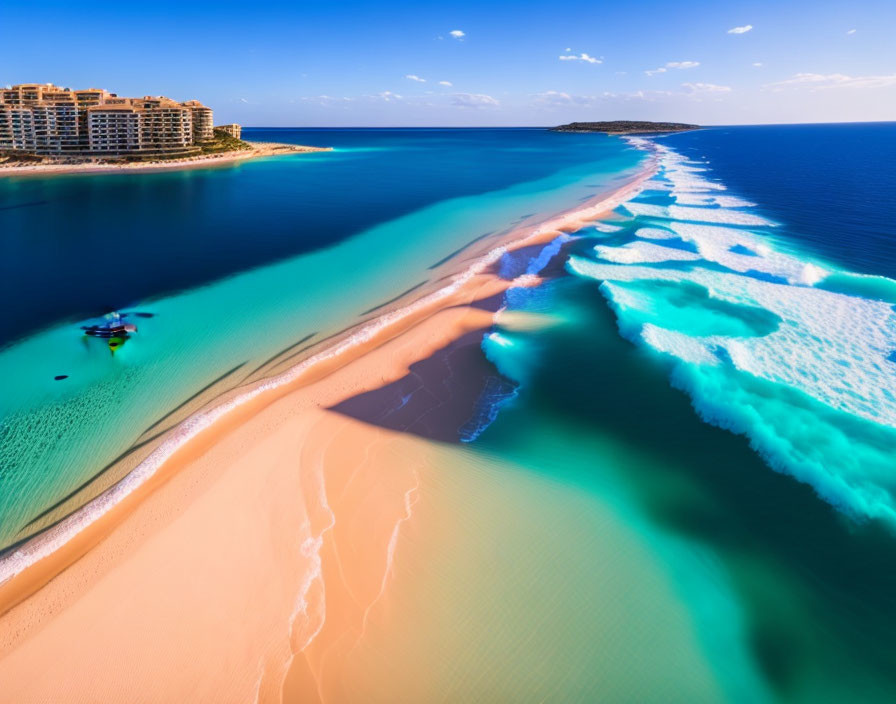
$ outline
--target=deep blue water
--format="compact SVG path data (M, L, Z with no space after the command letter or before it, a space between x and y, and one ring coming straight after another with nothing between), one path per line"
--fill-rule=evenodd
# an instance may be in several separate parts
M759 204L762 209L783 226L780 235L852 271L896 278L896 139L896 122L868 123L717 127L666 137L662 141L693 160L708 160L713 177L723 182L733 191Z

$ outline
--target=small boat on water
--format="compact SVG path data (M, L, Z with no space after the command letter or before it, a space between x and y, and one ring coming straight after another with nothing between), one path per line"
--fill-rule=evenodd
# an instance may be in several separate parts
M103 325L81 326L85 333L83 334L93 337L108 338L125 335L132 333L137 332L137 327L133 324Z
M125 342L132 333L136 333L138 330L137 326L131 323L123 322L122 315L117 312L113 312L106 316L106 321L102 323L86 326L80 326L86 336L100 338L108 340L108 345L112 353Z

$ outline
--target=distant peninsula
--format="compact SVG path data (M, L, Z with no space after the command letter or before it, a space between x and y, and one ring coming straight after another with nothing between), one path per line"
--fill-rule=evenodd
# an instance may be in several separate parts
M605 121L603 122L575 122L551 128L550 131L567 132L600 132L610 134L645 134L678 132L699 129L699 125L680 123L640 121Z

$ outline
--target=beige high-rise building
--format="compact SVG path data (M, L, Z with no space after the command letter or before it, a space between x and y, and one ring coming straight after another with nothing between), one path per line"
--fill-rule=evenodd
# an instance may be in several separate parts
M195 100L182 103L163 97L124 98L100 89L72 90L48 84L22 84L0 90L0 151L25 152L42 156L104 156L188 154L198 152L199 144L213 139L213 111Z
M196 100L192 100L184 103L182 105L189 107L192 113L193 129L193 138L194 142L199 143L209 141L214 138L213 127L213 111Z
M232 124L228 124L216 126L214 129L219 130L234 138L239 139L241 138L241 125L233 123Z

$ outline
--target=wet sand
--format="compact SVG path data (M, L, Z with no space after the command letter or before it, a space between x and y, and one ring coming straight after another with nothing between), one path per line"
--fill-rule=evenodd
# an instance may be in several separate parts
M242 702L327 699L324 684L361 639L374 610L388 588L396 548L419 500L419 470L432 464L433 440L448 440L467 419L489 369L477 349L482 333L494 323L495 301L511 285L537 285L537 277L502 280L493 266L507 250L547 242L604 214L638 190L646 174L616 192L542 224L511 233L502 245L474 259L459 259L455 265L467 267L431 291L421 290L415 303L392 308L276 377L230 395L227 402L197 414L123 479L73 515L0 558L0 678L11 701L98 700Z

